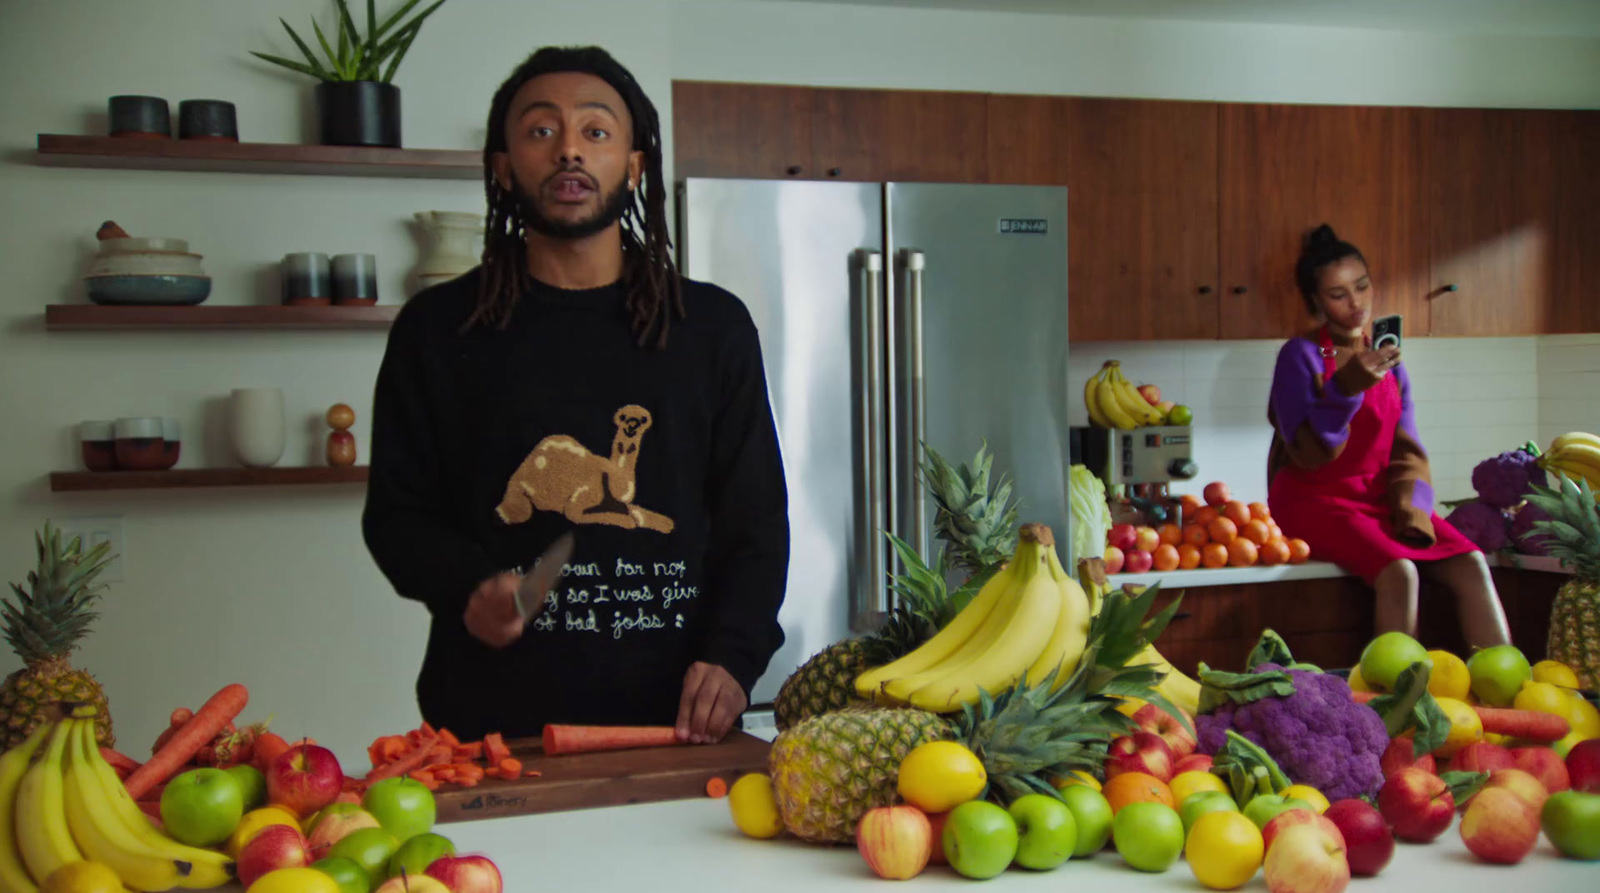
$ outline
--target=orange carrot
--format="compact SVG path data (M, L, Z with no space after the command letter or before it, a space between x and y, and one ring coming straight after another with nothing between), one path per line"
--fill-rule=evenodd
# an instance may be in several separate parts
M406 774L408 777L421 783L430 790L437 790L440 781L431 773L421 770L416 770Z
M103 758L119 772L130 773L138 769L140 764L136 761L112 748L100 747L100 752Z
M484 745L482 741L478 741L459 745L454 748L455 758L459 761L468 761L482 759L484 756Z
M708 797L715 798L722 798L726 796L728 792L728 787L726 782L720 777L713 776L706 782L705 789Z
M547 724L543 730L543 742L545 753L551 755L573 754L590 752L673 745L678 744L673 726L590 726Z
M458 779L465 778L482 779L485 775L485 769L475 764L458 764L455 766L456 774Z
M522 762L514 758L507 758L500 761L495 768L497 768L503 777L511 778L515 778L519 776L522 770Z
M501 733L490 733L484 737L483 742L485 756L492 765L496 765L502 760L511 757L510 749L504 743Z
M251 760L252 765L264 772L271 762L289 748L289 744L278 734L271 732L263 732L256 739L252 753Z
M382 765L374 765L364 778L366 782L370 783L387 778L403 776L420 768L424 763L429 750L429 746L417 746L407 753Z
M1505 735L1530 742L1545 744L1559 740L1570 732L1570 726L1567 719L1557 715L1527 710L1473 706L1481 720L1484 732Z
M453 748L459 746L461 743L457 737L447 729L439 729L438 736L439 743Z
M523 777L542 777L542 771L538 770L528 770L523 773Z
M446 764L440 768L426 772L442 783L454 782L458 776L454 767L450 765Z
M453 783L458 786L463 787L474 787L479 785L481 780L478 778L470 777L465 779L458 777Z
M453 749L447 746L440 744L434 744L428 750L428 760L431 762L450 762L453 758Z
M130 775L125 783L129 794L135 799L155 785L168 779L191 760L203 745L208 743L234 718L243 710L248 701L248 690L242 685L235 683L225 687L211 698L151 759Z
M1352 695L1355 702L1359 704L1365 704L1383 695L1378 692L1360 691L1352 690Z

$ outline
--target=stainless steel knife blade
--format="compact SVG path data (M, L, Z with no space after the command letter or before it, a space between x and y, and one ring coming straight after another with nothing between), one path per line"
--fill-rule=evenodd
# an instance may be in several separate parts
M568 532L557 539L540 557L533 568L525 575L516 592L516 602L520 617L525 621L535 616L542 610L548 592L559 578L566 563L571 557L575 544L574 533Z

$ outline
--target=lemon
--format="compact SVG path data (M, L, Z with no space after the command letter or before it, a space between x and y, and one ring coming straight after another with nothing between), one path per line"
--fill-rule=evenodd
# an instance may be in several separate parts
M1075 785L1082 785L1097 791L1103 789L1100 781L1088 773L1082 770L1072 770L1068 776L1056 780L1055 786L1060 789Z
M1481 719L1469 704L1461 700L1450 698L1436 698L1436 702L1450 722L1450 730L1444 743L1434 751L1435 756L1447 757L1452 756L1468 744L1483 740L1484 734Z
M1371 692L1373 690L1360 675L1359 666L1355 666L1350 669L1348 678L1349 686L1353 691L1364 692Z
M1600 709L1575 691L1563 690L1567 700L1565 713L1572 731L1583 739L1600 738Z
M225 853L236 858L245 844L263 829L275 825L286 825L301 830L300 822L294 814L280 807L268 806L245 813L227 841L225 847Z
M1304 800L1312 805L1315 812L1319 814L1323 813L1328 809L1330 804L1327 798L1319 791L1310 785L1300 784L1294 784L1285 789L1281 794L1287 798L1298 798Z
M767 839L777 836L785 828L779 815L771 780L767 775L760 773L750 773L739 778L729 790L728 797L730 813L737 828L749 837Z
M1542 660L1532 666L1532 679L1536 682L1546 682L1569 689L1576 689L1580 687L1576 673L1568 666L1560 662L1552 660Z
M1207 771L1196 770L1181 773L1173 778L1169 785L1174 801L1181 804L1189 795L1203 791L1215 791L1228 793L1228 787L1219 776Z
M1185 844L1185 856L1196 879L1207 888L1218 890L1230 890L1241 886L1253 878L1262 865L1264 854L1263 834L1250 819L1237 812L1221 810L1203 814L1193 823Z
M120 878L112 869L101 863L89 861L80 861L67 864L52 872L40 888L41 893L123 893L124 889Z
M1562 689L1548 682L1527 681L1523 683L1513 699L1511 706L1515 709L1551 714L1567 717L1570 709L1569 695Z
M903 759L898 772L897 791L907 802L929 814L940 813L977 798L985 789L987 778L983 765L973 752L959 743L948 741L926 742L915 748Z
M1427 652L1434 663L1429 678L1428 690L1435 698L1446 697L1459 700L1467 697L1471 687L1471 678L1465 661L1450 652L1442 650L1431 650Z

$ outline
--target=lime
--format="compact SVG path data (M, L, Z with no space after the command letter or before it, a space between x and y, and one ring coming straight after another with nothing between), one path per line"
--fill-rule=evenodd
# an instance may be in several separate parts
M737 780L728 793L729 809L735 824L741 832L753 838L766 839L774 837L783 831L784 827L779 814L771 781L767 775L759 773L749 773Z
M1167 424L1177 426L1186 426L1192 424L1194 416L1191 409L1185 405L1179 404L1172 407L1167 416Z
M915 747L903 760L899 768L897 785L898 793L909 803L930 814L945 812L963 803L976 799L983 791L987 783L987 776L982 763L971 750L958 743L950 741L932 741Z

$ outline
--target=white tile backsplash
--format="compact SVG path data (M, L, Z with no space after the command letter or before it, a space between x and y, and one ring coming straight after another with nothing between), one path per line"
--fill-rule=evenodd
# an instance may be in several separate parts
M1539 339L1537 358L1539 393L1538 403L1539 441L1545 447L1558 435L1577 430L1600 433L1600 334L1549 336Z

